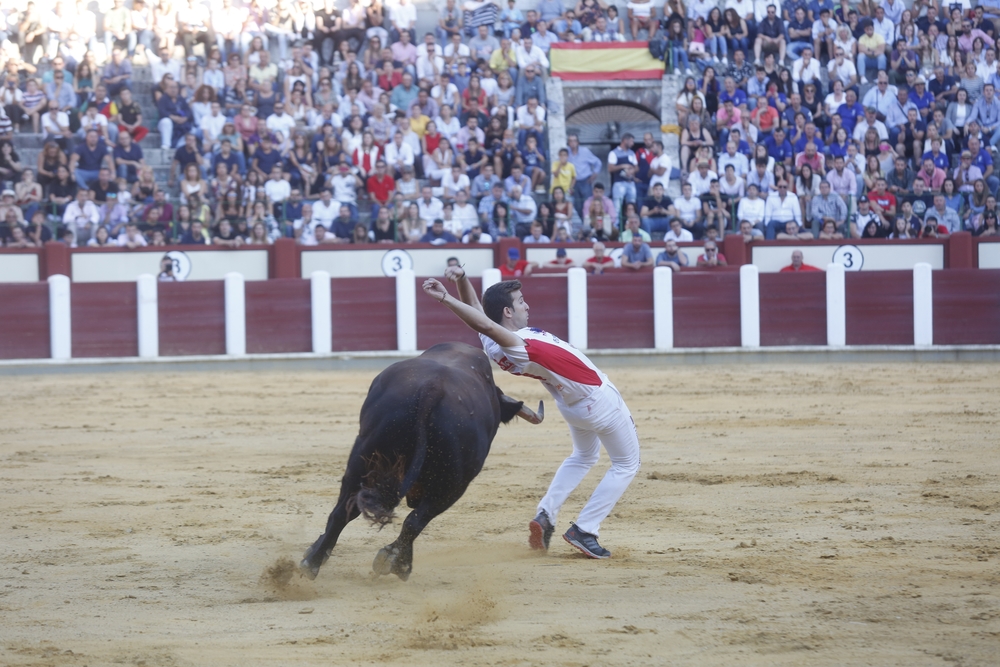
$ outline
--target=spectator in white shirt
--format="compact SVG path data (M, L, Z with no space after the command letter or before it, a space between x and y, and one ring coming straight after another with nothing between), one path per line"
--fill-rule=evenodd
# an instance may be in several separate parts
M518 67L521 72L519 78L523 76L523 70L528 65L535 65L541 71L549 67L550 63L545 53L537 46L533 44L533 39L529 36L524 36L522 40L521 44L515 48L515 56L517 60Z
M164 47L158 50L158 55L147 52L152 80L154 84L159 84L162 80L164 75L170 74L175 82L180 82L181 65L180 61L172 58L170 49Z
M749 171L749 161L745 155L737 152L738 147L737 143L733 141L728 141L726 148L726 152L721 155L718 160L718 166L720 171L724 172L727 165L733 165L737 177L744 178Z
M749 221L753 227L762 229L766 210L765 201L758 196L759 190L756 185L751 184L747 186L747 196L741 199L737 209L737 219L740 221Z
M694 240L693 235L689 230L684 228L683 224L679 218L673 218L670 223L670 229L664 236L664 241L687 242L691 242Z
M408 32L412 41L415 41L415 33L414 28L417 17L416 9L411 0L398 0L398 4L391 8L392 28L390 36L392 42L398 41L400 33L404 31Z
M540 143L544 132L546 113L544 108L539 105L537 98L532 97L527 100L527 104L521 106L517 108L516 117L516 125L518 129L518 144L523 146L529 134L533 134Z
M126 225L125 229L119 235L116 242L119 247L126 247L130 249L147 246L147 242L141 233L138 228L137 223L129 221Z
M332 189L325 187L320 194L320 200L312 205L312 221L325 226L329 228L339 214L340 207L340 203L332 198Z
M708 169L708 162L702 161L698 163L695 171L689 174L688 181L692 188L692 195L696 198L709 192L711 181L719 179L715 172Z
M203 146L205 147L206 153L214 147L218 138L221 134L226 123L230 122L221 112L221 104L216 101L211 103L211 110L209 114L202 116L199 125L203 133Z
M276 148L280 151L284 151L291 147L291 130L295 127L296 123L295 119L285 111L284 103L277 101L274 105L274 113L267 118L265 124L267 128L275 137Z
M460 227L460 232L454 234L460 238L468 231L472 229L474 225L478 224L478 216L476 208L469 201L469 196L466 190L460 189L456 191L453 212L453 219Z
M403 141L403 133L397 130L394 134L393 141L387 144L385 151L385 159L388 166L394 170L396 178L401 178L404 167L413 167L415 156L410 146Z
M687 228L691 227L700 220L702 212L702 202L698 197L694 197L691 184L685 182L682 186L682 196L674 201L674 206L678 212L678 216Z
M802 50L801 57L794 61L792 67L792 77L795 82L802 84L815 83L820 87L820 64L818 59L812 57L813 55L811 46Z
M769 196L765 204L765 237L769 240L773 240L780 229L784 229L785 224L792 219L802 227L801 208L797 195L788 191L788 182L783 178L776 185L776 191Z
M432 188L429 186L423 186L421 192L421 196L417 201L419 219L429 225L436 219L443 219L443 204L441 200L432 196Z
M89 198L90 194L88 190L82 188L77 191L75 200L70 202L66 207L62 220L64 225L74 232L76 243L81 246L86 244L94 232L100 220L98 208Z

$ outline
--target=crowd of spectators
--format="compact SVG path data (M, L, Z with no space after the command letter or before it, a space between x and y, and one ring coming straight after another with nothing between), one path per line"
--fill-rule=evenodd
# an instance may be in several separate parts
M582 241L716 241L729 232L754 238L926 237L964 230L995 235L998 179L992 163L1000 137L999 75L993 24L981 7L924 0L865 0L855 5L827 0L670 0L662 7L633 0L620 11L601 0L541 0L529 11L487 0L444 0L433 29L418 35L413 0L211 0L62 0L16 1L0 7L0 240L5 246L36 246L54 237L74 245L267 244L285 236L305 245L384 242L489 243L514 235L527 243ZM604 162L572 135L556 155L548 155L546 85L551 44L563 41L619 41L643 38L674 72L688 74L676 103L681 130L679 155L667 156L660 140L623 134ZM19 132L40 134L37 163L23 163L12 139ZM680 167L681 197L666 195L674 166Z
M994 163L1000 138L1000 64L997 60L996 2L972 7L969 0L947 3L931 0L863 0L855 4L844 0L703 0L668 0L654 37L653 50L666 60L668 69L687 75L676 103L681 130L680 164L683 196L672 204L695 239L712 226L742 234L748 243L756 239L927 238L968 230L978 235L996 235L998 177Z

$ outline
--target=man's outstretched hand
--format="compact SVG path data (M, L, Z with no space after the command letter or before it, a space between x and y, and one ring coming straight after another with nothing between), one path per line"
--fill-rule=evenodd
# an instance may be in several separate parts
M440 302L448 295L448 291L441 282L433 278L429 278L424 281L422 286L424 293Z
M465 277L466 274L463 267L458 266L451 266L446 268L445 277L451 281L451 282L456 283L463 277Z

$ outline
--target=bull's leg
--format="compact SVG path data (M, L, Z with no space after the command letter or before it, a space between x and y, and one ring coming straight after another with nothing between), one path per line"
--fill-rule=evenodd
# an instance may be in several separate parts
M400 533L396 541L380 550L373 561L373 571L379 575L396 574L401 580L406 581L412 570L413 543L429 522L449 508L464 493L464 486L455 494L451 494L446 498L429 498L425 495L419 504L405 519Z
M347 524L359 516L360 512L354 503L349 502L352 497L356 495L361 486L364 472L364 467L358 456L358 461L350 461L342 482L340 496L336 505L328 518L325 531L306 551L300 565L300 571L310 579L315 579L321 566L326 562L340 535Z

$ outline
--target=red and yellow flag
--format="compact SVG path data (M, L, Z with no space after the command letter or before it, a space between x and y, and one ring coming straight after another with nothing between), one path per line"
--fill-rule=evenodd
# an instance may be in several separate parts
M552 76L568 80L660 79L664 72L664 63L651 55L648 48L648 42L615 42L555 43L551 45L549 55Z

